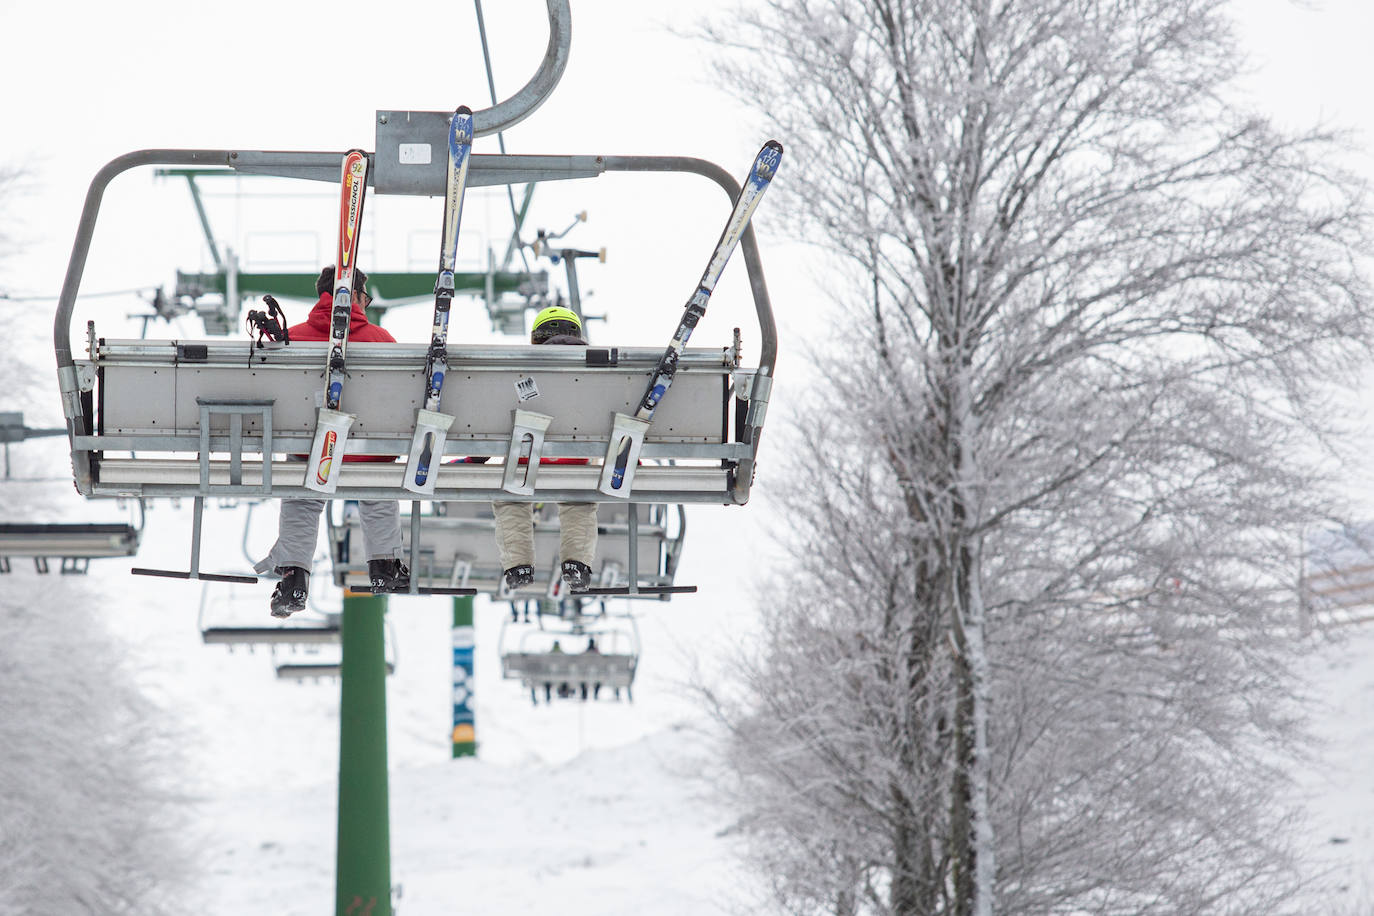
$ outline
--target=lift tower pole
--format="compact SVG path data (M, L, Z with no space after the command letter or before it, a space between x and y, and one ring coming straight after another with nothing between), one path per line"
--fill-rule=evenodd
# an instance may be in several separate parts
M383 623L388 601L386 595L360 595L347 591L343 600L338 807L336 875L336 916L390 916L391 910L388 761L386 726L386 670Z

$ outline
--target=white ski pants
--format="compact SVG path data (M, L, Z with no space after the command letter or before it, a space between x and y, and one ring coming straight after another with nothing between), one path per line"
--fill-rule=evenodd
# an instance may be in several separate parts
M527 502L493 502L496 524L496 536L503 569L524 565L535 566L534 504ZM575 560L594 568L597 540L596 503L558 503L560 533L560 562Z
M317 544L320 518L328 499L281 499L278 538L267 557L257 563L253 569L261 575L280 567L295 566L311 570ZM397 557L402 545L399 521L399 502L394 500L360 500L358 504L366 551L367 560Z

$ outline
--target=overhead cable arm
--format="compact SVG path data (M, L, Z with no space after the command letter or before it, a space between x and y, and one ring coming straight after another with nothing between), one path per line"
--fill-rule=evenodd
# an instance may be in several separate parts
M570 10L568 0L547 0L550 33L543 63L529 82L508 99L489 108L477 111L473 115L475 136L485 136L505 130L525 119L545 101L561 78L568 60L571 36Z

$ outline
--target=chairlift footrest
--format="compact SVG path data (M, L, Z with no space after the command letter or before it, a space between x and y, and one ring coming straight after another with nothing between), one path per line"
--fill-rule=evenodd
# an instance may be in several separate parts
M196 579L212 581L248 584L256 584L260 581L257 577L227 574L198 573L193 576L189 571L166 570L142 568L133 568L129 571L134 575L182 579Z
M391 595L404 597L416 594L421 596L432 595L477 596L478 590L474 588L444 587L420 587L416 593L409 590L374 589L370 587L350 587L350 590L362 593L378 595Z
M632 591L628 586L618 587L590 588L582 591L569 591L570 596L574 597L587 596L614 595L620 596L640 594L645 595L692 593L697 592L697 586L642 586Z

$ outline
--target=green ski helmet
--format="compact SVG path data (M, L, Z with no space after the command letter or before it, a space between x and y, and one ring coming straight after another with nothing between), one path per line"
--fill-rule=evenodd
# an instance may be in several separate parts
M531 343L541 344L555 336L566 335L582 336L582 322L574 311L560 306L552 306L542 310L536 315L531 330Z

